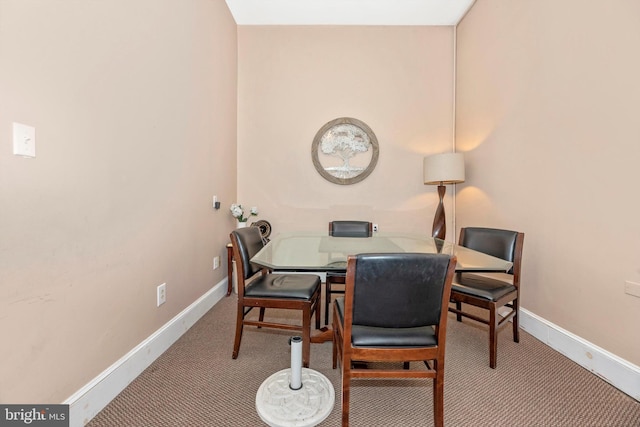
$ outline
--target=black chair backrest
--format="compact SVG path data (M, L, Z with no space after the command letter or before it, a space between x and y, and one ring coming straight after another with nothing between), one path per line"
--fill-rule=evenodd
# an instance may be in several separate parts
M471 227L465 227L460 240L460 245L492 256L512 262L515 262L516 246L518 232L514 231L489 228ZM510 274L513 274L513 269L511 269Z
M261 270L262 268L250 262L251 258L264 247L264 243L260 231L258 227L247 227L234 230L231 234L232 243L234 240L234 235L237 242L239 251L240 259L239 261L242 262L244 274L243 275L243 279L245 280L251 277Z
M364 221L341 220L339 221L333 221L329 223L329 235L336 237L372 237L372 223Z
M361 254L356 256L356 266L354 282L353 317L352 324L356 325L397 328L438 325L441 319L442 299L451 256L442 254L416 253L381 253L379 254Z

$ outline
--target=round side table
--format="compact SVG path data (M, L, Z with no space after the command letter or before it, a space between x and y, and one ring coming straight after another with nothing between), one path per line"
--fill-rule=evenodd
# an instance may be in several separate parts
M301 373L302 387L298 390L293 390L289 387L292 369L288 368L275 373L265 380L259 388L256 397L256 408L259 416L269 427L308 427L315 426L327 418L333 408L335 400L335 392L332 384L325 376L314 370L307 368L303 368Z

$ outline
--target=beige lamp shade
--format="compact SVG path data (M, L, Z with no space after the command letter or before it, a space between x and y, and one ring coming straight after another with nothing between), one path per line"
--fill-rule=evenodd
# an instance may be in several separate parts
M460 183L465 181L464 155L461 153L445 153L429 156L424 158L423 170L424 176L424 184L436 185Z

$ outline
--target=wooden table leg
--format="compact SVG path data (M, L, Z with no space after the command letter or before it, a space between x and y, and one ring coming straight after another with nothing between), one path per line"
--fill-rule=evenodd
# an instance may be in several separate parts
M230 243L226 245L227 251L227 256L228 278L228 283L227 296L230 296L232 292L233 288L233 247L231 243Z

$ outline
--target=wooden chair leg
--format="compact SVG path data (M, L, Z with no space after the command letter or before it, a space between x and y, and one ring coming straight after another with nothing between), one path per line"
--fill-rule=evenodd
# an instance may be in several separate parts
M456 301L455 304L457 310L460 311L462 308L462 304L460 301ZM463 321L462 320L462 315L457 313L456 316L456 320L459 322Z
M309 367L310 351L310 336L311 314L311 301L303 306L303 317L302 336L303 334L302 357L303 367L307 368Z
M331 282L328 278L325 281L325 325L328 325L329 315L329 309L331 302Z
M441 366L439 366L437 361L433 361L437 368L436 377L433 381L433 393L434 427L444 427L444 392L443 388L444 384L444 372Z
M237 313L236 324L236 328L233 352L232 355L232 359L236 359L238 357L242 336L243 329L244 311L244 307L238 304Z
M350 374L348 371L351 365L351 360L342 360L342 369L343 373L342 378L342 418L342 427L349 427L349 418L350 384Z
M335 311L333 311L333 315L332 328L333 331L332 336L332 369L336 369L337 365L338 355L338 340L341 338L338 333L338 330ZM343 357L340 353L340 359Z
M321 301L321 295L319 295L317 300L315 304L314 312L315 318L315 328L316 330L320 329L320 325L321 321L320 317L321 315L320 309Z
M337 365L337 349L335 331L333 335L332 346L332 369L336 369Z
M497 363L497 343L498 345L497 336L497 332L498 326L496 313L497 309L493 304L489 310L489 331L490 337L489 341L490 347L490 367L495 370Z
M517 298L513 301L513 305L512 309L513 309L515 313L513 319L512 317L513 333L513 338L514 342L518 343L519 341L519 301Z

